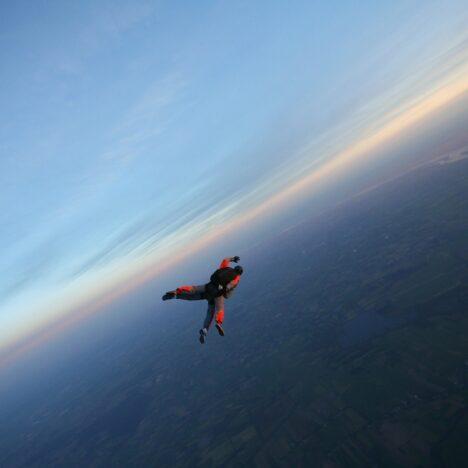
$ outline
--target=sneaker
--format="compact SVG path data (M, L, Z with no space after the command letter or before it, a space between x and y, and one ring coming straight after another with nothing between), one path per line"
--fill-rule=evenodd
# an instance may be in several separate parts
M204 328L202 329L199 330L200 337L199 335L199 340L201 344L204 344L206 339L207 334L207 330Z
M175 297L175 292L173 291L169 291L171 292L167 292L162 296L162 300L164 301L172 299Z
M220 336L225 336L225 333L220 323L216 323L216 328Z

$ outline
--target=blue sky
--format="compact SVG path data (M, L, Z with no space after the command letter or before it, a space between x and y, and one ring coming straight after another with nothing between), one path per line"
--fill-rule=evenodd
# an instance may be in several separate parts
M243 220L257 218L284 197L297 197L323 174L329 175L382 144L387 144L410 124L466 90L467 62L466 5L461 1L356 2L266 1L53 2L3 2L0 8L0 103L0 214L0 349L61 314L65 314L86 297L97 297L105 288L152 268L153 264L219 231L228 222L241 229Z

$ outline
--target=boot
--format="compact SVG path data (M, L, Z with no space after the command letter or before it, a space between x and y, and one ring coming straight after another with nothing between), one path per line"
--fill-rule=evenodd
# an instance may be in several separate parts
M204 344L206 339L207 333L207 329L205 328L199 330L199 340L201 344Z
M168 291L170 292L166 292L162 297L163 302L164 301L169 300L175 298L176 294L174 291Z
M225 335L225 333L222 327L221 323L217 322L216 324L216 328L219 334L219 335L224 337Z

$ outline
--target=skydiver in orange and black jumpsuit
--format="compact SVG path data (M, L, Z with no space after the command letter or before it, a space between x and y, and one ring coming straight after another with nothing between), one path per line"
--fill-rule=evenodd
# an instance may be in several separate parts
M221 337L225 334L222 326L224 318L224 300L230 297L238 284L243 271L242 267L238 265L234 268L230 268L230 262L238 263L240 257L236 256L223 259L218 269L212 275L209 283L197 286L180 286L175 290L167 292L162 298L162 300L176 299L189 300L208 300L208 306L207 313L203 324L203 328L199 331L200 336L199 339L202 344L204 343L210 326L215 317L216 328Z

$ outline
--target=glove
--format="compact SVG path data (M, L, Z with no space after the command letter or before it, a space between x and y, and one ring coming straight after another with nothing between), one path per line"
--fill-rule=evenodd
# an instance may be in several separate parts
M239 256L235 256L231 258L231 261L235 263L238 263L240 259L240 257Z

